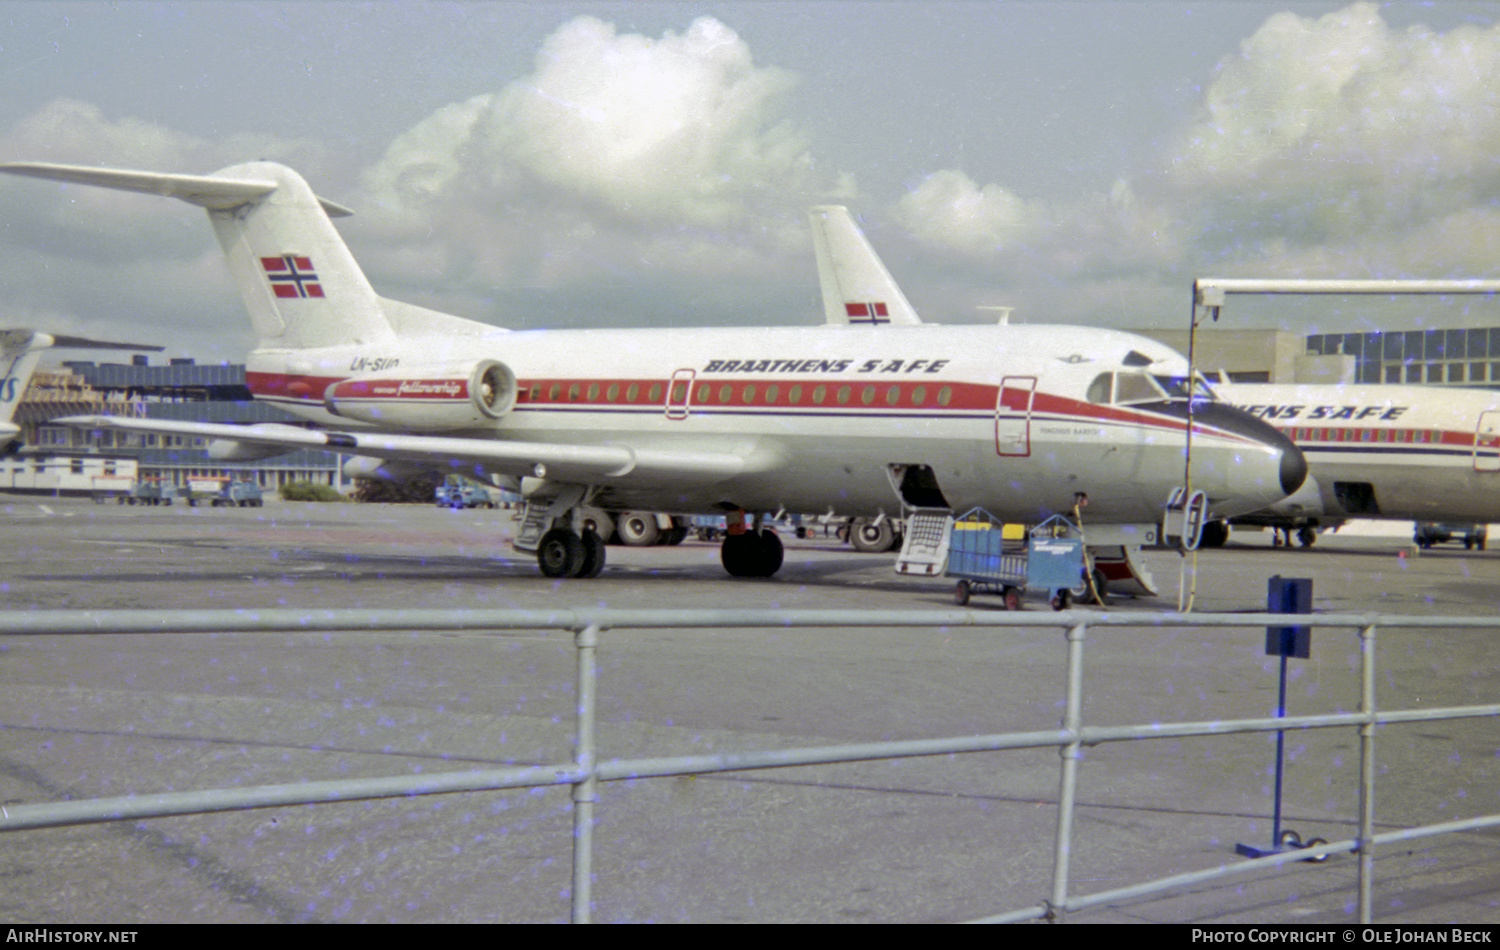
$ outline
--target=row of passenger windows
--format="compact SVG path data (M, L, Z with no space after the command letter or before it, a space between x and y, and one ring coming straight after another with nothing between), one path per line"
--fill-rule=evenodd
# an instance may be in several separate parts
M810 384L707 383L693 383L693 403L697 405L790 406L805 405L883 405L891 407L949 406L953 398L953 387L946 385L936 387L923 384L844 385ZM581 402L632 405L660 405L666 392L666 383L532 382L524 392L524 401L534 403ZM686 402L688 381L672 381L670 404L679 406Z
M1419 444L1432 444L1441 443L1443 439L1441 430L1375 429L1367 428L1320 428L1290 427L1282 430L1289 438L1300 444L1312 442Z

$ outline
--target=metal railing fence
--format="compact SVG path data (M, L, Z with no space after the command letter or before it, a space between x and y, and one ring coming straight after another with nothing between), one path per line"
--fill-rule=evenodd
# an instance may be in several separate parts
M1061 755L1051 894L1046 900L984 919L989 923L1061 918L1064 914L1140 898L1333 853L1358 855L1358 919L1372 923L1373 856L1380 845L1500 826L1500 813L1376 834L1374 830L1375 730L1381 724L1500 716L1500 704L1378 710L1375 651L1378 629L1500 629L1496 618L1381 615L1323 615L1130 613L1077 611L1012 613L954 610L887 612L840 610L324 610L97 611L37 611L0 614L0 636L136 633L567 630L574 634L577 716L573 758L546 765L113 797L50 803L0 806L0 832L252 808L565 785L572 788L573 816L572 921L588 922L591 916L594 814L600 782L1006 750L1056 747ZM602 632L613 629L712 628L717 627L792 629L829 628L1055 628L1067 634L1066 709L1060 729L673 757L601 760L595 734L597 685L596 655ZM1081 748L1108 742L1338 727L1358 729L1360 768L1358 835L1354 838L1083 895L1070 893L1070 857ZM1089 630L1117 628L1266 627L1270 624L1356 630L1360 641L1361 702L1358 712L1209 721L1097 726L1083 722L1083 663Z

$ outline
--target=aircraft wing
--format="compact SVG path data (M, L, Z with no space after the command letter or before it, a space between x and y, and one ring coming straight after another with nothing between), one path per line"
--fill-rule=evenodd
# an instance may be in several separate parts
M635 448L619 445L556 444L473 437L322 431L281 424L238 425L171 421L95 415L56 418L51 422L81 429L127 431L200 437L251 446L314 449L381 459L423 462L438 468L471 469L477 466L492 472L522 476L545 477L565 482L584 481L595 484L662 483L717 481L763 466L740 454L656 448Z

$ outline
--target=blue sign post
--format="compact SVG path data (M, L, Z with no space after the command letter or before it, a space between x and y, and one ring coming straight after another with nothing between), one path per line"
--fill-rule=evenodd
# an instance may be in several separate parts
M1276 738L1275 773L1272 844L1270 849L1261 849L1251 845L1236 844L1237 853L1251 857L1257 857L1326 844L1320 837L1303 842L1296 831L1281 828L1284 769L1284 730L1277 730ZM1306 658L1310 656L1311 633L1308 625L1270 626L1266 630L1265 654L1279 657L1279 685L1276 718L1286 717L1287 663L1289 657ZM1310 614L1312 610L1312 580L1308 578L1284 578L1278 575L1269 578L1267 611L1274 614ZM1326 860L1326 855L1309 860L1319 861Z

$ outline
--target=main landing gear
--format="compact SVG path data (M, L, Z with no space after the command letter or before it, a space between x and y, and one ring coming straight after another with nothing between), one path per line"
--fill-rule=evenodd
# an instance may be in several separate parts
M586 503L588 497L582 489L576 489L569 494L561 494L549 499L528 499L521 529L513 543L518 550L534 552L541 573L548 578L590 578L598 576L605 566L605 539L595 530L596 520L589 517L581 502ZM721 547L721 559L726 572L735 577L771 577L781 568L785 557L781 540L773 530L762 527L759 514L754 518L752 527L746 525L744 511L730 511L727 516L727 532Z
M598 534L590 528L585 528L581 534L565 527L554 527L542 536L537 552L538 565L544 576L555 578L591 578L599 575L605 565L605 544Z

